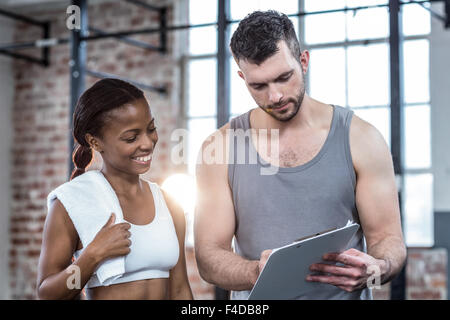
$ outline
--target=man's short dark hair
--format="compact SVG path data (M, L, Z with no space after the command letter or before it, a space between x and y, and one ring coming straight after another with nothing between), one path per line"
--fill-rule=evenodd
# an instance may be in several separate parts
M295 33L295 30L291 21L286 15L272 10L267 11L256 11L246 16L239 24L237 29L232 36L230 45L232 53L237 61L243 59L259 65L278 51L278 46L279 41L284 40L288 46L293 56L299 61L301 52L299 42Z

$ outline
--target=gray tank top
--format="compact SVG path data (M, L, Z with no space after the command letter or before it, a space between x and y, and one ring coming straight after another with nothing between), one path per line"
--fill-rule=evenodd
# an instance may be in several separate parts
M228 167L228 180L232 191L236 220L236 227L234 241L234 249L236 253L250 260L259 260L262 251L279 247L292 243L296 239L332 228L344 226L350 220L359 223L359 219L355 201L356 178L351 156L349 142L349 131L353 110L333 105L333 115L329 133L321 149L313 159L297 167L276 167L276 174L261 174L263 169L272 166L259 156L249 138L241 139L234 135L230 135L230 163ZM317 283L317 290L297 299L372 299L370 288L349 293L331 285ZM230 129L250 129L250 111L231 120ZM361 228L350 242L348 248L354 248L366 252L364 237ZM231 299L247 299L250 291L232 291ZM245 150L245 161L239 161L238 151ZM251 153L255 154L256 161L251 161Z

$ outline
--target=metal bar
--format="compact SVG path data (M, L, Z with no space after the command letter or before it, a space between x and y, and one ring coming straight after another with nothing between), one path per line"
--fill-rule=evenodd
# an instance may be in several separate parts
M201 54L197 55L185 56L187 60L198 60L207 59L216 58L217 56L217 54Z
M405 5L417 3L415 4L418 4L431 3L444 2L449 0L423 0L419 1L409 0L411 1L404 2L400 2L400 5Z
M0 15L2 15L13 19L20 20L27 23L43 27L45 26L45 22L42 22L25 16L1 9L0 10Z
M310 15L326 14L333 13L343 12L356 11L370 9L378 8L389 7L389 4L378 4L376 5L372 5L353 7L347 7L336 9L316 11L307 12L303 11L297 12L299 13L289 14L286 16L290 17L298 17ZM445 1L447 0L428 0L426 1L419 1L403 2L399 2L400 5L406 5L415 3L417 4L421 4L433 2L438 2ZM228 23L236 23L240 22L240 20L229 20Z
M217 56L217 124L218 129L229 121L230 105L229 97L230 95L230 71L228 51L229 29L229 25L226 20L229 16L230 8L230 0L218 0L218 28L217 49L218 47Z
M31 48L35 48L36 46L36 41L30 41L28 42L23 42L9 43L1 44L0 49L3 50L14 50Z
M209 23L193 25L166 26L165 28L149 28L134 30L130 30L112 33L104 33L93 35L87 35L81 36L80 41L89 41L101 39L112 38L121 38L132 35L143 34L160 33L164 31L173 31L192 28L198 28L211 26L215 26L218 24L214 22L215 23ZM8 50L19 49L24 49L36 47L39 40L37 41L33 41L14 43L0 45L0 49ZM53 41L52 45L67 43L71 40L66 38L62 38L58 39L54 38L55 39L47 39Z
M208 23L193 25L168 26L164 28L147 28L135 30L129 30L118 32L99 35L88 36L82 37L82 41L88 41L107 38L132 35L139 34L145 34L158 33L162 31L173 31L185 29L199 28L204 27L212 26L216 26L218 24L215 22L211 23Z
M160 87L144 84L127 78L116 75L111 74L99 71L95 71L87 69L86 70L86 74L93 77L101 79L108 78L112 78L121 80L126 81L144 90L151 91L155 91L159 93L166 94L168 90L164 87Z
M218 0L218 14L217 49L217 101L216 105L217 111L217 128L221 127L229 121L230 107L230 67L229 58L227 53L229 36L229 26L228 19L230 11L230 0ZM215 287L215 300L228 300L229 292L219 287Z
M15 50L46 46L51 46L68 43L71 40L67 38L52 38L48 39L45 39L34 41L10 43L0 44L0 50ZM149 33L156 33L162 30L158 28L125 31L111 34L111 33L102 32L98 29L95 28L93 31L101 34L82 37L82 40L86 41L112 37L117 38L123 38L128 39L125 41L138 41L130 38L125 38L125 36L129 35ZM307 47L312 49L335 46L350 45L363 45L377 43L387 42L388 38L380 38L378 39L356 40L352 40L345 42L327 43L321 44L307 45ZM204 27L217 25L217 23L209 23L207 24L187 26L178 26L166 27L165 30L170 31L174 31L182 29L186 29L192 27ZM406 36L405 40L425 39L428 36ZM43 42L47 40L47 44ZM152 46L147 44L145 45Z
M304 29L305 31L305 18L303 17L298 17L297 22L298 20L298 35L297 35L299 40L300 48L302 52L306 49L308 49L306 45L305 46L306 42L305 34ZM304 76L307 93L308 95L310 92L310 75L309 68L304 75ZM304 0L297 0L297 2L298 8L297 6L298 11L304 11L305 7L305 5Z
M414 102L404 103L404 108L413 108L419 106L429 105L430 104L430 100L426 101L418 102Z
M416 3L418 5L419 5L426 10L430 12L431 15L439 20L440 20L445 23L447 21L446 17L442 16L430 8L426 7L424 2L418 2L412 1L410 2L411 4Z
M357 110L363 110L374 109L378 109L389 108L389 105L366 105L362 106L361 105L357 106L346 106L356 111Z
M56 45L69 43L71 39L67 38L58 39L56 38L43 38L45 39L41 39L34 41L20 42L12 43L8 43L0 44L0 50L17 50L34 48L38 47L38 48L55 46Z
M429 167L427 168L423 168L405 169L404 171L404 175L409 175L426 174L432 174L432 172L430 168Z
M403 130L403 101L402 60L400 23L401 19L400 4L400 0L389 0L389 10L390 32L389 42L390 46L390 98L391 106L390 110L391 114L391 150L393 161L394 171L400 182L400 186L398 193L400 208L400 214L402 219L403 206L402 203L403 183ZM391 300L403 300L407 297L405 291L406 285L405 266L393 281L391 284Z
M384 43L388 42L388 38L375 38L377 39L357 40L350 40L338 42L333 42L323 43L317 44L305 45L306 49L310 50L311 49L318 49L332 47L352 46L359 45L366 45Z
M85 79L87 51L86 42L82 40L82 37L87 34L88 30L87 0L72 0L72 5L77 5L80 9L80 30L73 29L71 32L71 43L70 78L70 115L69 119L70 123L69 127L72 132L73 126L73 116L75 108L79 98L84 90L85 86ZM74 139L71 134L69 137L69 153L71 156L74 148ZM72 156L69 159L69 178L74 167Z
M167 25L167 8L162 8L160 11L160 28L162 29L160 32L160 52L163 53L167 53L167 29L166 31Z
M450 0L446 0L445 3L446 20L445 27L446 29L450 28Z
M0 54L12 57L18 59L23 60L34 63L42 65L45 65L45 62L41 59L36 58L31 56L21 54L12 52L6 50L0 49Z
M415 1L411 0L408 2L400 2L401 5L406 4L413 3L411 2L424 3L435 3L440 2L447 1L449 0L427 0Z
M371 5L355 7L346 7L338 9L325 10L319 11L313 11L309 12L301 11L297 13L289 14L286 16L291 17L300 17L304 16L311 15L325 14L342 12L355 11L368 9L377 8L388 7L388 4L380 4L376 5ZM228 23L236 23L240 22L240 20L229 20Z
M350 106L348 107L354 110L359 110L376 109L387 108L390 106L386 105L360 105L356 106ZM407 103L403 103L403 108L413 108L430 104L430 101L425 101L427 102L419 102ZM405 171L406 169L404 168L403 170Z
M153 50L158 51L161 49L160 48L141 41L122 36L115 37L125 43L144 49L149 50ZM100 29L93 27L89 27L89 31L91 31L100 34L106 34L108 33Z
M50 22L45 22L42 32L43 39L31 42L26 42L0 45L0 54L6 55L15 58L38 64L47 67L49 64L50 56L49 46L54 45L58 43L58 39L48 39L50 32ZM9 50L15 50L31 48L37 48L35 47L42 48L41 55L42 55L41 59L35 57L14 52Z
M305 49L309 50L326 48L339 47L345 47L359 45L367 45L383 43L389 43L389 37L385 38L378 38L362 40L349 40L337 42L333 42L314 44L305 44ZM404 41L429 39L429 35L416 35L404 36L403 39Z
M161 7L158 7L147 3L142 1L136 0L125 0L128 2L132 4L140 6L148 10L154 11L158 11L158 13L161 9Z
M403 168L402 147L403 143L402 139L403 117L403 102L402 79L401 74L402 68L401 36L400 27L400 15L399 0L389 0L390 10L390 35L389 39L390 51L390 76L391 124L391 143L395 174L402 174Z
M44 62L44 66L48 67L50 63L50 47L46 46L43 46L41 50L42 58ZM46 22L43 28L43 36L42 34L43 39L48 39L50 36L50 22Z

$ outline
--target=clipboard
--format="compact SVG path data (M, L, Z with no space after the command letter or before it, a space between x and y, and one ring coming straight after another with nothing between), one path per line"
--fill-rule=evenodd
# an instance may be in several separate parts
M351 240L359 228L359 224L353 223L340 228L335 228L328 230L306 237L298 239L291 244L273 250L248 297L249 300L287 300L294 299L306 293L316 290L318 283L305 281L307 275L312 273L309 269L311 264L322 262L322 256L327 253L345 251Z

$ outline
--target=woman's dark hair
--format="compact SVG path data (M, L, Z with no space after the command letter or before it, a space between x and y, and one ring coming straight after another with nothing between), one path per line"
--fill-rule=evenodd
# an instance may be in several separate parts
M144 98L144 93L133 85L127 82L118 79L106 78L97 82L83 93L79 99L75 108L73 116L73 136L77 146L73 153L72 158L75 167L71 175L70 180L82 174L92 161L93 157L93 151L90 145L84 138L87 133L97 137L102 138L102 129L108 119L108 112L131 102Z
M291 21L286 15L273 10L267 11L256 11L246 16L239 24L231 39L230 47L234 56L237 61L243 59L259 65L278 51L277 45L279 41L284 40L288 46L293 56L299 61L301 52L299 42L295 33L294 27Z

